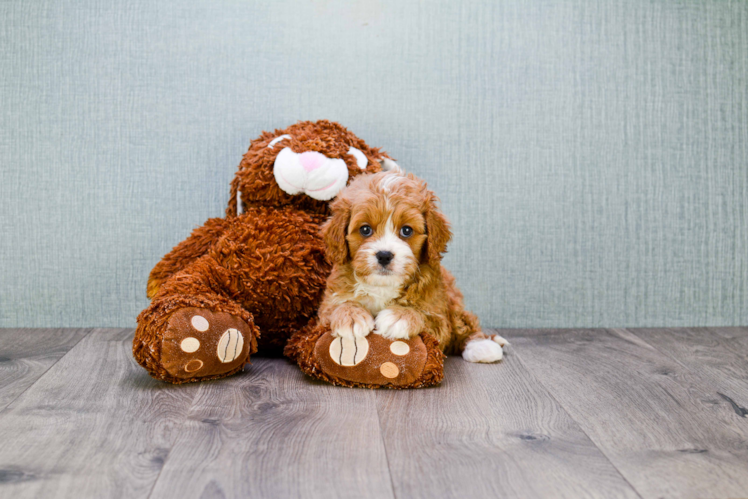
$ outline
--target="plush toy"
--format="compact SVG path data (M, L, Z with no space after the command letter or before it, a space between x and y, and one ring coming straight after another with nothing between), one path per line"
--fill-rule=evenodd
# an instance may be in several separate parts
M295 334L290 340L285 350L286 355L297 363L303 372L308 375L336 385L351 387L404 389L426 387L440 383L444 376L443 368L444 356L436 339L425 333L408 340L389 340L373 332L364 337L356 337L350 338L334 337L328 327L313 324Z
M231 195L225 218L210 219L164 257L150 273L147 290L151 303L139 316L133 347L134 358L155 378L174 383L181 383L225 377L241 370L253 352L280 353L290 335L305 327L316 314L330 266L326 260L319 228L329 215L328 203L352 178L364 172L379 172L382 163L391 161L386 154L372 147L336 122L300 122L275 133L265 132L252 142L231 184Z

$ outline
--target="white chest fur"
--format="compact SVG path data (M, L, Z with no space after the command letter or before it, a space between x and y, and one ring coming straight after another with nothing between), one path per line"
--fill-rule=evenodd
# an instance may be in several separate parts
M357 281L354 288L354 294L358 302L368 310L374 316L384 309L394 300L399 297L401 285L399 283L376 285L361 282Z

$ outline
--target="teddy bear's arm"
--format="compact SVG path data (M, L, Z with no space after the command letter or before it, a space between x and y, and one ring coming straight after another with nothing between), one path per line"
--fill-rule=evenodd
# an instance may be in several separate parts
M166 280L209 251L217 242L230 226L230 222L223 218L211 218L204 225L195 229L189 237L177 245L156 264L149 276L147 287L147 295L149 299L153 298Z

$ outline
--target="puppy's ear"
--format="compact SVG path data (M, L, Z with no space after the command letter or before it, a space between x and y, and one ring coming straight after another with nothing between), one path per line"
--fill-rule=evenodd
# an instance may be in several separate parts
M442 255L446 250L447 244L450 240L452 236L449 223L445 216L440 211L437 204L439 200L435 195L429 192L424 215L425 219L427 236L425 253L428 264L437 265L441 260Z
M321 234L326 246L325 250L327 259L334 264L343 264L348 260L349 256L348 247L346 239L348 226L351 212L351 206L349 201L339 196L330 206L333 215L321 226Z
M386 157L382 157L379 161L381 167L381 171L403 173L402 168L394 161Z

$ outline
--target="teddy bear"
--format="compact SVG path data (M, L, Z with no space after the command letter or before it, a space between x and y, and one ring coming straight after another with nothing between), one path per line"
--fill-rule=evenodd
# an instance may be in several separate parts
M252 353L280 354L292 334L316 328L314 320L332 264L326 259L320 228L330 214L328 204L356 175L379 172L397 165L387 154L369 145L338 123L322 120L299 122L285 129L263 133L251 143L231 184L229 203L224 218L211 218L171 251L153 268L148 279L147 294L152 303L138 315L133 345L133 357L156 379L176 384L221 378L242 371Z
M328 203L356 176L398 167L386 153L372 147L338 123L322 120L299 122L285 129L263 133L251 143L231 184L229 203L224 218L211 218L171 251L153 268L148 279L147 294L152 303L138 315L133 347L133 356L154 378L176 384L221 378L241 371L253 353L280 354L292 335L315 330L315 318L331 268L319 228L330 215ZM396 385L413 385L414 380L440 380L440 366L426 365L423 360L440 356L438 349L416 348L413 355L398 360L412 366L399 368L409 374L384 380ZM341 380L357 376L360 367L338 366L330 368ZM385 342L373 341L369 359L376 359L379 351L385 358L391 355ZM314 348L319 335L293 345L297 349Z

